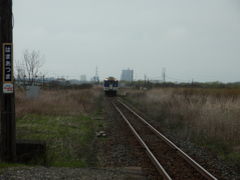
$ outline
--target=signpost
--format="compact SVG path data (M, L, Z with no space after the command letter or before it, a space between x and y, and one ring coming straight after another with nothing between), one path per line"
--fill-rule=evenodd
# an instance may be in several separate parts
M11 162L15 161L16 155L16 136L15 113L15 99L14 88L13 65L13 58L12 31L13 27L12 22L12 0L0 0L0 59L1 72L0 79L0 94L1 126L1 144L0 148L1 152L1 160Z
M13 62L13 51L12 44L10 43L4 43L3 46L3 67L2 71L3 73L3 93L6 94L10 94L14 92L13 85L13 78L14 80L13 73L13 66L12 68Z

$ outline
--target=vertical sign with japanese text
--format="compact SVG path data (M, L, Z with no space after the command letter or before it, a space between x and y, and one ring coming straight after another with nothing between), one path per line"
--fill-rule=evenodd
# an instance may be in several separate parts
M12 43L4 43L3 46L3 79L3 93L9 94L7 93L12 93L14 92L13 81L14 77L13 76L13 47Z

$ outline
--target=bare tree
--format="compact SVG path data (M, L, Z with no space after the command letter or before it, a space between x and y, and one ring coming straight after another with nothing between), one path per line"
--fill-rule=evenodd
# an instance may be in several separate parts
M15 65L14 66L15 71L14 71L16 79L19 81L23 81L25 77L25 73L26 74L24 66L22 62L20 61L16 61Z
M39 51L34 50L30 52L27 50L25 50L23 54L23 59L21 64L23 65L24 73L24 78L26 77L29 83L32 84L34 83L36 79L39 75L40 73L40 69L43 65L43 58L40 53Z

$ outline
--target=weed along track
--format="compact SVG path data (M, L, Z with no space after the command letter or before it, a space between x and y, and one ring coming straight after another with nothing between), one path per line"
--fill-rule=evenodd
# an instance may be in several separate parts
M147 154L158 171L164 179L172 179L187 180L187 179L191 180L195 180L210 179L215 180L217 179L206 170L192 159L163 135L159 132L141 117L129 107L119 99L112 102L115 108L120 114L130 128L133 133L145 150Z

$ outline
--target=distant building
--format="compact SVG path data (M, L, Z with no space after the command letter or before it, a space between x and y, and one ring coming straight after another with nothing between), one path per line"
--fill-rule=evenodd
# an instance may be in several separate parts
M80 78L81 83L82 82L86 82L87 80L87 79L86 75L81 75Z
M127 70L122 70L121 79L123 81L127 81L132 82L133 80L134 71L129 69L125 69Z

